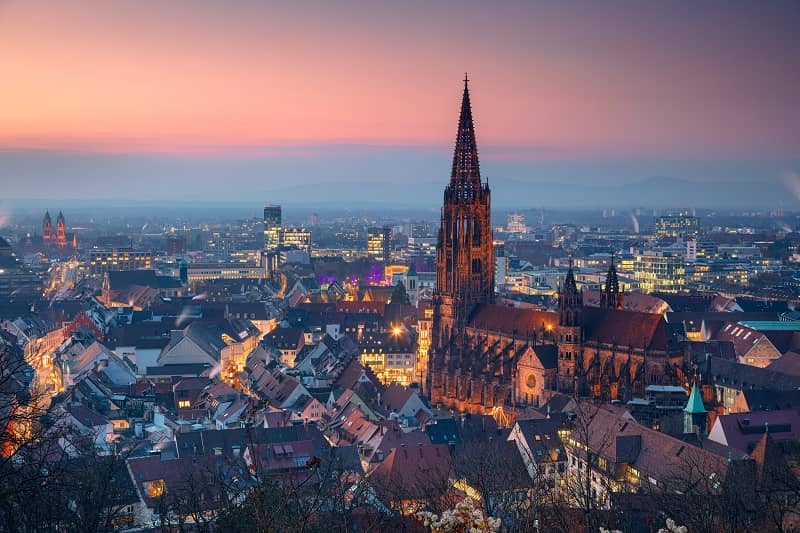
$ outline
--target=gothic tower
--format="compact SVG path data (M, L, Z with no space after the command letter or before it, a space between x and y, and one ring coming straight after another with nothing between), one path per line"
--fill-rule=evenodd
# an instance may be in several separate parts
M445 189L437 247L437 286L435 298L434 323L435 347L441 347L449 342L450 338L464 329L470 311L475 303L489 303L493 301L494 279L493 245L490 218L490 192L488 184L481 182L478 158L467 79L465 78L464 87L450 182Z
M481 181L478 154L473 123L468 82L465 77L464 86L450 181L444 191L440 230L438 235L436 264L437 282L435 295L431 345L434 356L430 360L430 365L444 371L437 374L438 378L445 379L446 367L460 352L460 345L470 312L476 304L494 302L494 268L492 232L490 218L490 190L488 184Z
M62 247L66 245L66 234L65 221L63 213L59 212L56 223L57 225L56 241L58 245Z
M582 365L582 320L583 298L582 291L578 290L574 275L572 260L570 257L570 263L565 281L559 292L558 358L558 390L566 392L574 392L576 387L576 381L583 370Z
M49 243L52 238L52 220L48 210L47 210L43 220L43 239L45 243Z
M600 308L624 310L624 295L620 288L615 263L614 255L612 252L611 260L604 287L600 297Z

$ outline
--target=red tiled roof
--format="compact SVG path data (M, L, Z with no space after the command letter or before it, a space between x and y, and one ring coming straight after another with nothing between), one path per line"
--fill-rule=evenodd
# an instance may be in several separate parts
M635 291L625 294L624 303L625 310L660 314L666 313L669 306L663 299ZM583 290L583 301L585 306L600 307L601 291L589 290Z
M414 392L409 388L393 383L387 387L381 397L381 402L387 406L387 407L396 411L400 411L406 404Z
M419 444L415 446L402 445L391 451L384 461L378 465L372 475L378 480L377 487L379 491L385 492L385 496L392 501L420 498L429 498L439 492L444 492L449 486L448 480L453 474L453 462L446 444Z
M584 334L586 340L632 347L662 350L666 350L667 344L666 322L662 315L625 310L605 309L588 307L583 310Z
M469 323L470 327L478 329L525 337L541 336L543 327L552 329L558 325L558 314L553 312L539 310L518 308L487 304L480 304L473 310Z

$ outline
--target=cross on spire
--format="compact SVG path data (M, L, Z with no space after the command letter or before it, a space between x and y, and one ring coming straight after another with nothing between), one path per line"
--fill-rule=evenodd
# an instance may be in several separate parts
M474 183L480 183L480 172L477 148L476 144L468 83L469 79L467 73L465 73L463 94L453 160L453 165L451 177L451 181L464 181Z

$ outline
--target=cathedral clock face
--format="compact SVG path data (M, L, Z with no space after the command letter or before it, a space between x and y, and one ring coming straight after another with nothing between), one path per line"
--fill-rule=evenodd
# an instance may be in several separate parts
M529 389L534 389L536 386L536 378L533 374L529 374L526 380L526 384Z

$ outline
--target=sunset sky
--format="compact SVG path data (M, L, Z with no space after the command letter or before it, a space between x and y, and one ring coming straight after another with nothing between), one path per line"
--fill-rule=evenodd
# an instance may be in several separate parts
M48 198L56 181L72 188L72 197L101 198L133 195L140 185L160 185L142 194L147 198L169 197L192 184L192 194L212 194L220 178L240 192L226 192L226 199L242 199L280 189L286 183L321 183L347 176L351 181L446 180L464 72L469 71L483 173L509 179L576 183L596 179L627 181L663 176L689 180L775 181L800 169L800 3L771 1L577 2L404 2L143 0L137 1L0 0L0 178L6 198Z

